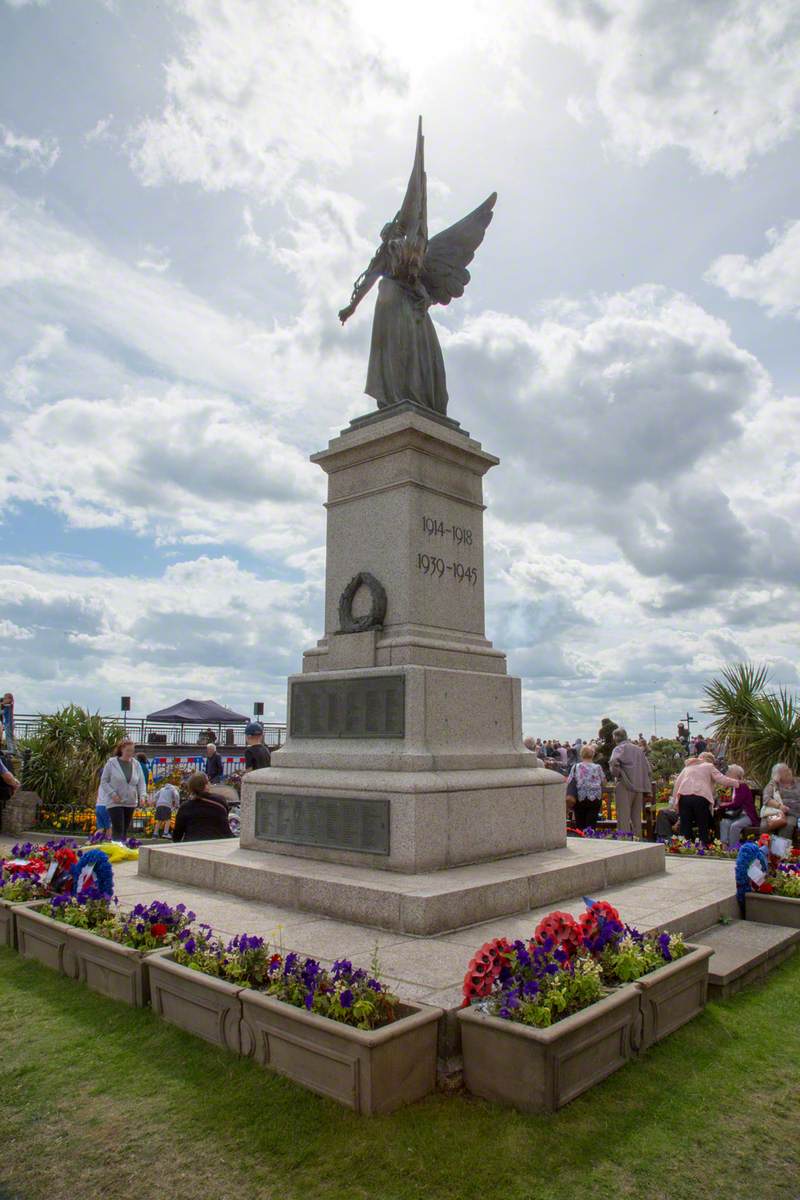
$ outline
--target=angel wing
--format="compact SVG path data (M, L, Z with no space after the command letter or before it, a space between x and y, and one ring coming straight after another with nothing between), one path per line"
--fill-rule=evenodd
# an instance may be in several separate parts
M472 212L461 220L429 240L421 275L421 279L433 302L445 305L453 298L461 296L471 276L466 269L483 239L486 229L493 218L493 209L497 196L496 191Z

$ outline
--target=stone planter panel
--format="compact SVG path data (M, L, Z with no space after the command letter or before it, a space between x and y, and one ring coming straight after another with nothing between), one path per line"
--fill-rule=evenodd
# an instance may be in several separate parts
M421 1098L435 1087L437 1030L441 1009L403 1004L399 1020L375 1032L356 1030L299 1009L251 990L241 992L243 1010L242 1045L259 1063L362 1114L385 1113Z
M640 998L636 985L627 985L584 1010L546 1029L537 1029L486 1015L469 1008L457 1013L461 1026L465 1086L473 1094L529 1112L548 1112L558 1109L624 1065L632 1055L632 1030L638 1025Z
M66 926L66 931L70 950L76 962L76 978L92 991L135 1007L143 1007L149 1003L149 989L147 963L149 958L159 956L163 951L143 952L118 944L89 931Z
M14 910L18 906L6 901L0 901L0 946L16 948L16 936Z
M17 937L17 945L19 952L23 957L34 960L73 979L77 976L77 965L68 936L69 930L67 926L53 920L38 909L41 907L35 904L21 905L14 915Z
M780 925L800 930L800 899L766 894L748 893L745 898L746 908L746 919L766 924Z
M221 1046L237 1054L242 1052L241 1029L242 1006L239 995L241 989L225 981L208 976L172 961L171 954L155 956L148 964L151 1007L160 1017L182 1029L215 1045Z
M706 1005L708 990L709 961L714 949L706 946L691 946L686 955L638 980L635 986L640 990L642 1021L640 1046L635 1048L643 1050L661 1040L700 1013Z

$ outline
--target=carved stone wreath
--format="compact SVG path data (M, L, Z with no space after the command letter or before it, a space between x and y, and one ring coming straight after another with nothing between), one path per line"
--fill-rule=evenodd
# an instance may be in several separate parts
M358 633L382 627L386 613L387 603L386 591L378 580L370 573L360 572L351 579L341 596L338 605L340 628L341 633ZM362 617L354 617L352 609L354 597L362 585L369 590L371 597L370 611Z

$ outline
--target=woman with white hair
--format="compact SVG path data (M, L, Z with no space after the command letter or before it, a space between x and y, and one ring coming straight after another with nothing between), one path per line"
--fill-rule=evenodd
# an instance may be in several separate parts
M210 742L206 747L206 757L205 774L210 784L218 783L222 782L224 775L224 767L221 755L218 753L216 744Z
M764 815L764 810L774 808L782 811L785 821L780 830L780 835L790 840L795 832L800 811L800 784L788 764L778 762L773 766L769 783L764 788L762 798L762 815L761 826L762 832L771 832L769 817Z
M732 789L731 800L718 805L718 811L721 815L720 828L720 840L730 849L735 849L739 845L742 832L749 826L757 826L759 822L751 789L745 781L745 774L742 767L732 763L727 769L728 776L739 780L738 785Z
M673 787L673 795L680 817L680 835L691 840L696 825L699 840L706 844L710 842L710 824L714 803L714 784L736 787L740 780L721 773L714 765L714 755L707 750L685 766L678 776Z

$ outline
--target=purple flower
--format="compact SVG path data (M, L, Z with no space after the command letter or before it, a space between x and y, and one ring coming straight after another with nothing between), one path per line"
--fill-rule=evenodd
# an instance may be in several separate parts
M305 994L304 999L304 1003L307 1010L311 1011L313 1005L314 997L314 991L310 990Z
M382 985L377 979L371 978L367 982L367 987L378 993L382 991Z
M664 959L668 962L672 961L672 955L670 949L670 937L669 933L665 932L660 934L657 940L657 943Z
M187 954L192 955L196 952L196 943L195 939L190 937L185 942L183 947Z
M348 987L341 992L339 999L342 1008L348 1009L352 1007L353 1001L353 993Z

